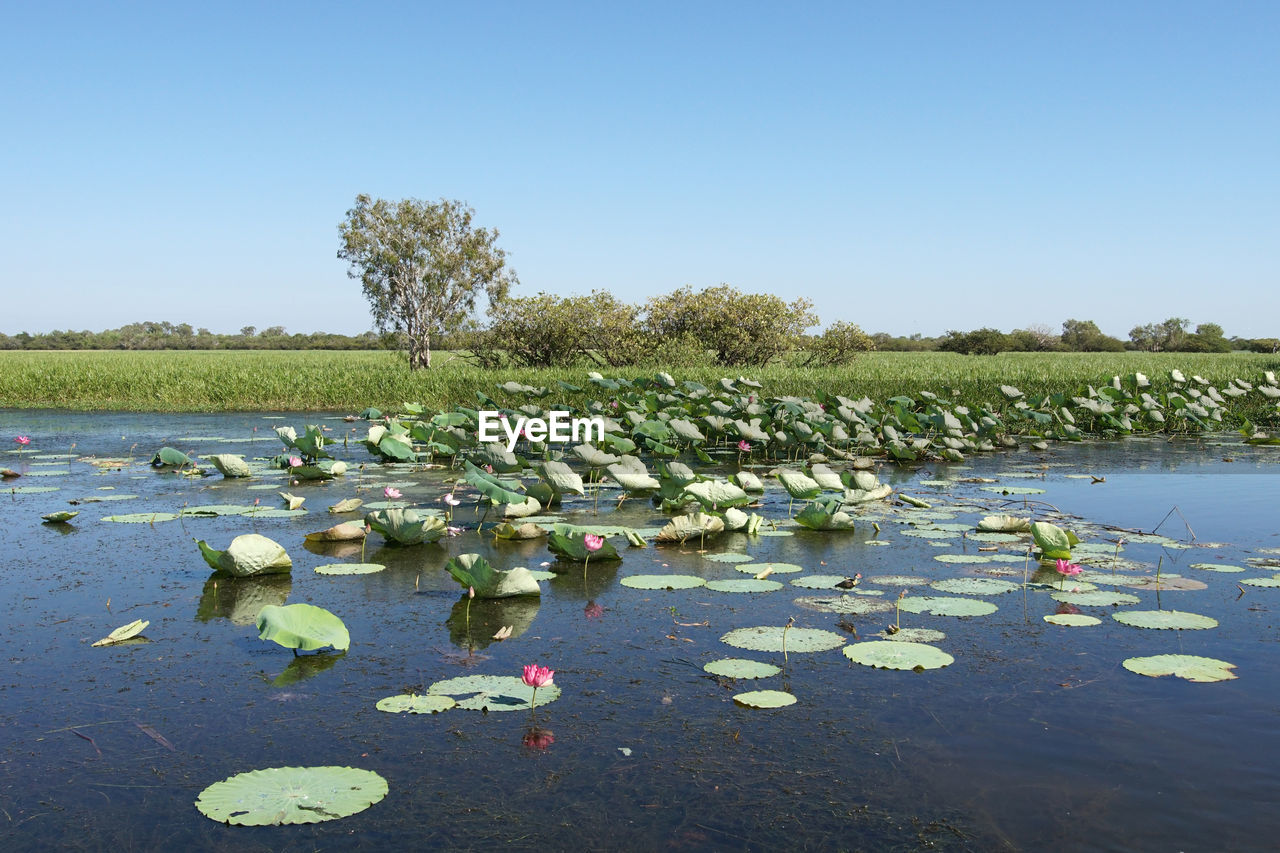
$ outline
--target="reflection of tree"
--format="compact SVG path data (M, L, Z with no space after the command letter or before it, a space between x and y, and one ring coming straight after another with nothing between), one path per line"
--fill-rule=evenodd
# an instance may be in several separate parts
M583 563L559 560L552 564L551 569L558 575L554 580L557 595L565 595L574 600L589 601L593 600L614 587L622 562L617 560L597 563L593 561L586 564L585 579Z
M346 652L318 652L314 654L302 655L295 657L282 673L271 682L273 686L280 687L290 686L329 669L345 656Z
M518 637L528 629L538 613L540 602L540 596L522 596L500 599L475 599L470 601L469 624L468 628L467 599L465 595L453 607L446 622L452 644L469 651L483 649L492 643L494 634L503 627L510 626L512 630L510 637Z
M359 540L341 541L318 541L304 540L303 547L310 552L321 556L338 560L346 560L353 557L359 558L362 551L362 545ZM373 560L364 560L369 563Z
M238 625L255 625L258 612L266 605L284 605L291 590L292 580L290 574L277 574L243 578L238 578L215 573L206 581L196 615L197 621L206 622L216 618L226 618Z

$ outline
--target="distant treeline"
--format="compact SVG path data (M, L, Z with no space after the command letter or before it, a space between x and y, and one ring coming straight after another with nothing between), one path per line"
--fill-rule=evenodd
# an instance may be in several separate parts
M1227 338L1221 325L1203 322L1193 328L1186 318L1171 318L1162 322L1133 327L1127 341L1104 334L1093 321L1070 319L1064 322L1060 333L1044 325L1035 325L1006 333L994 328L983 328L967 332L952 330L939 337L924 337L918 334L907 337L878 332L870 336L878 351L938 351L968 354L995 354L1001 352L1114 352L1133 351L1156 352L1223 353L1235 351L1247 351L1272 354L1280 352L1280 338L1249 339L1237 337Z
M205 328L193 329L192 325L149 321L130 324L101 332L61 330L37 334L22 332L12 336L0 333L0 350L272 350L369 350L398 348L398 341L394 335L381 335L372 331L353 336L324 332L305 334L288 334L284 327L277 326L259 330L252 326L243 327L238 334L217 334Z

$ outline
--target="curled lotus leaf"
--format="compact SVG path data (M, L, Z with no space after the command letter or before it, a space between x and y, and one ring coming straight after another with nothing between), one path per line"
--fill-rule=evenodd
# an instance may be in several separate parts
M699 539L718 535L724 532L725 527L724 522L721 518L702 512L692 514L677 516L661 529L656 538L657 542L684 542L691 539Z
M344 522L325 530L307 534L305 540L312 542L343 541L362 539L366 536L365 526L357 522Z
M114 630L102 639L92 644L95 648L120 643L138 636L149 626L150 622L145 620L136 620Z
M308 651L331 646L338 651L346 651L350 645L350 634L341 619L326 609L303 603L285 605L265 605L259 613L256 621L260 639L273 641L286 648Z
M226 478L245 478L250 477L252 472L250 467L242 455L234 454L213 454L202 457L214 465L215 469Z
M389 790L386 780L374 772L350 767L322 766L270 768L242 773L204 788L195 803L196 808L207 817L222 823L246 826L267 826L316 823L345 817L363 811L384 798Z
M211 547L202 539L197 544L206 563L214 570L240 577L247 577L264 574L291 572L292 561L283 546L268 537L255 533L236 536L225 551L220 551Z

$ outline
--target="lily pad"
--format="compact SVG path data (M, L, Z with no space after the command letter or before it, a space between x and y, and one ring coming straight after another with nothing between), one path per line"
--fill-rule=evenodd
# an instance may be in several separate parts
M1044 621L1053 624L1063 626L1095 626L1101 624L1102 620L1096 617L1083 614L1050 614L1043 617Z
M1154 611L1119 611L1111 615L1117 621L1134 627L1156 629L1191 630L1202 630L1216 627L1219 623L1213 618L1197 614L1173 610L1158 610Z
M534 695L533 688L525 684L520 677L512 676L473 675L447 679L431 684L427 691L428 695L453 697L459 708L470 710L503 711L528 710ZM538 707L556 700L561 694L560 688L554 683L537 689L536 702Z
M338 502L328 508L328 512L336 514L352 512L360 508L363 504L363 500L359 498L349 498Z
M768 690L750 691L734 695L733 699L737 703L756 708L778 708L793 705L797 701L793 694L780 691Z
M825 630L792 627L787 630L780 626L760 626L733 630L722 636L721 641L734 647L763 652L783 652L785 631L785 647L788 652L817 652L838 648L846 642L840 634Z
M41 516L44 521L48 523L64 523L79 515L79 511L67 511L58 511Z
M341 563L321 565L315 568L315 574L338 576L369 574L376 573L384 570L386 566L382 564L370 563Z
M381 699L376 704L375 709L390 713L432 714L444 711L456 706L456 702L451 696L433 695L402 694Z
M101 519L103 521L123 523L151 523L169 521L179 518L179 514L164 512L144 513L137 513L107 516Z
M287 648L298 650L314 650L329 646L343 652L351 646L349 632L339 617L325 609L304 603L287 605L265 605L258 614L257 625L261 639L273 641Z
M937 616L967 617L987 615L994 612L998 609L996 605L984 600L946 596L909 596L902 599L898 604L903 611L919 614L931 614Z
M635 575L622 578L619 582L624 586L637 589L654 590L667 590L686 589L704 586L707 582L702 578L689 575Z
M986 486L980 488L983 491L1004 495L1023 495L1044 494L1045 490L1040 488L1028 487L1000 486Z
M715 562L726 563L743 563L752 561L752 556L742 553L730 553L725 553L709 554L703 555L705 559Z
M770 563L758 562L737 564L732 568L747 574L757 575L767 570L772 574L780 574L799 573L804 571L803 567L795 564L787 563Z
M123 642L139 635L149 626L150 622L145 620L136 620L114 630L106 637L92 644L95 647L105 646Z
M1244 567L1227 564L1207 563L1192 563L1189 568L1222 573L1241 573L1246 571Z
M241 773L207 787L195 802L196 808L207 817L223 823L247 826L266 826L315 823L346 817L364 810L385 797L388 791L387 781L375 772L350 767L322 766L272 768Z
M945 563L954 564L976 564L992 562L992 555L980 554L940 554L934 556L934 560Z
M1280 577L1263 577L1259 578L1249 578L1241 579L1240 583L1256 587L1267 588L1280 588Z
M712 580L706 583L707 588L716 591L734 593L760 593L774 591L783 587L782 583L766 579L744 578L740 579Z
M915 642L878 640L858 643L847 646L842 650L843 654L853 662L877 668L920 671L945 667L954 662L954 658L949 654L933 646Z
M781 672L780 668L772 664L747 659L735 658L726 658L706 663L703 668L706 672L719 676L738 679L756 679L774 676Z
M833 597L802 597L794 599L794 604L800 607L821 612L855 615L865 615L878 612L886 612L894 609L894 605L885 600L858 595L844 595Z
M933 588L945 592L970 595L993 595L1007 593L1019 588L1019 584L993 579L969 577L939 580L930 584Z
M1238 678L1232 671L1237 665L1218 659L1188 655L1157 655L1145 657L1135 657L1124 660L1121 666L1138 674L1153 677L1172 675L1194 682L1203 683L1224 681Z
M928 628L913 627L915 628L901 628L891 634L886 630L873 635L888 641L897 642L931 643L943 640L947 636L944 632Z
M1137 596L1126 593L1114 592L1100 590L1096 591L1072 592L1063 590L1051 593L1051 598L1057 601L1082 606L1112 606L1138 603L1141 599Z
M900 575L879 575L864 578L863 582L877 585L899 587L905 587L926 585L930 583L930 579L924 577Z
M807 589L834 589L840 583L848 580L848 576L842 575L810 575L793 579L790 583L794 586Z

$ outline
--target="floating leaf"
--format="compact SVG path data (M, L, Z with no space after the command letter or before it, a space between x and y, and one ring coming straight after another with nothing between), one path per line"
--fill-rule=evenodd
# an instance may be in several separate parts
M94 647L106 646L122 642L137 636L149 626L150 622L145 620L136 620L113 630L105 638L93 643Z
M455 698L458 707L466 710L501 711L529 710L534 694L533 688L525 684L520 677L512 676L473 675L447 679L431 684L428 688L428 694ZM537 689L536 702L539 707L556 700L561 694L560 688L554 683Z
M1194 682L1204 683L1231 680L1238 677L1230 671L1237 665L1222 660L1200 656L1167 654L1144 657L1135 657L1124 660L1122 664L1125 668L1138 674L1153 677L1172 675Z
M148 513L144 512L138 513L108 516L101 519L102 521L122 523L154 523L174 520L180 517L177 513L157 512Z
M938 616L968 617L986 615L994 612L998 609L996 605L981 599L964 598L945 596L909 596L898 601L898 606L904 611L919 614L930 614Z
M1008 533L1029 532L1031 525L1030 518L1020 518L1007 514L986 516L977 524L977 530L984 532L1001 532Z
M1040 488L1028 487L998 486L985 486L980 489L984 491L1004 495L1023 495L1044 494L1045 490Z
M862 582L877 585L900 587L905 587L926 585L931 582L930 579L916 576L896 575L879 575L864 578Z
M1247 570L1243 567L1228 564L1206 563L1192 563L1189 568L1222 573L1241 573Z
M804 571L804 567L790 563L779 563L759 562L757 563L742 563L732 566L736 570L748 574L757 575L767 570L774 574L799 573Z
M714 580L706 583L707 588L716 591L734 593L758 593L774 591L783 587L782 583L766 579L744 578L739 579Z
M1102 620L1096 617L1083 614L1050 614L1043 617L1044 621L1053 624L1063 626L1095 626L1101 624Z
M1051 593L1051 598L1057 601L1082 606L1110 606L1139 603L1140 598L1131 594L1106 591L1096 591L1074 592L1063 590Z
M1280 588L1280 577L1261 577L1259 578L1249 578L1241 579L1240 583L1246 584L1252 586L1266 588Z
M456 702L452 697L440 695L430 695L402 694L381 699L376 704L375 709L390 713L433 714L447 710L456 706Z
M928 628L900 628L892 633L883 630L874 635L891 642L907 642L928 643L937 642L945 639L946 633Z
M384 564L370 563L341 563L318 566L314 569L316 574L337 576L371 574L382 571L386 568Z
M365 523L392 543L404 546L435 542L445 535L447 525L441 518L413 509L389 508L368 513L365 517Z
M214 504L184 507L180 514L184 516L210 517L242 515L255 512L257 508L252 505Z
M322 766L272 768L241 773L203 789L195 803L196 808L207 817L228 824L248 826L266 826L315 823L346 817L364 810L385 797L388 791L387 781L374 772L350 767Z
M747 659L735 658L726 658L706 663L703 668L706 672L723 677L739 679L756 679L770 677L781 672L780 668L772 664Z
M696 576L684 575L634 575L621 578L619 582L624 586L632 588L650 590L663 590L688 589L705 585L705 580Z
M733 696L734 701L746 706L758 708L778 708L793 705L797 701L793 694L780 691L768 690L744 692Z
M794 586L809 589L831 589L836 588L836 585L849 579L846 575L811 575L793 579L790 583Z
M933 646L918 642L878 640L858 643L847 646L842 650L843 654L853 662L877 668L901 670L914 670L918 671L942 668L954 662L954 657Z
M760 626L733 630L722 636L721 641L734 647L763 652L782 652L784 648L784 627ZM785 630L785 647L788 653L795 652L815 652L828 650L840 647L846 642L840 634L824 630L793 627Z
M843 595L836 597L804 597L796 598L793 603L800 607L821 612L857 615L865 615L878 612L886 612L894 609L894 605L888 601L860 595Z
M940 580L932 583L931 587L944 592L971 595L993 595L1007 593L1020 588L1019 584L994 579L966 577Z
M516 526L508 522L504 522L491 529L495 539L513 541L520 541L541 538L547 535L547 531L537 524L525 521L522 525Z
M330 646L340 651L346 651L350 645L349 632L339 617L325 609L304 603L297 603L283 606L267 605L258 613L257 624L261 639L273 641L287 648L308 651Z
M1158 610L1154 611L1121 611L1113 613L1112 617L1117 621L1134 627L1156 629L1191 630L1201 630L1217 627L1218 623L1214 618L1192 613L1173 610Z
M58 511L41 516L46 523L64 523L79 515L79 511Z
M739 563L750 562L753 558L749 555L742 553L731 553L703 554L705 559L715 562L724 563Z

